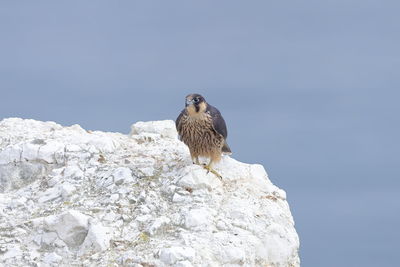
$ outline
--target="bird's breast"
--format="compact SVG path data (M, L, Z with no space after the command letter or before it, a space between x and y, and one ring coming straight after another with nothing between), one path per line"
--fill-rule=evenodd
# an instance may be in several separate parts
M212 132L213 130L211 117L209 115L205 114L200 114L202 115L194 116L186 116L183 118L182 125L182 130L184 131L184 135L193 140L193 141L203 137L207 132Z
M223 143L223 138L220 134L216 133L213 127L211 115L205 113L200 117L186 116L182 118L180 135L182 140L190 149L194 154L203 155L210 155L211 151L220 151Z

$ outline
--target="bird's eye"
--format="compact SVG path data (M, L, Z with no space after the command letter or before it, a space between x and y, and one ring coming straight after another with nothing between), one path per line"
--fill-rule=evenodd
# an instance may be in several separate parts
M194 101L195 103L199 102L199 98L195 98Z

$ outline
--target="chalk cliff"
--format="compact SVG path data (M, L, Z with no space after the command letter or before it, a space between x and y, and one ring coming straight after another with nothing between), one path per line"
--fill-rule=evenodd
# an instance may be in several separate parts
M223 177L222 181L199 166L192 164L187 147L177 139L174 121L139 122L133 125L129 135L84 130L78 125L64 127L56 123L11 118L0 121L0 265L9 266L183 266L299 266L299 241L284 191L273 185L261 165L244 164L226 156L214 167Z

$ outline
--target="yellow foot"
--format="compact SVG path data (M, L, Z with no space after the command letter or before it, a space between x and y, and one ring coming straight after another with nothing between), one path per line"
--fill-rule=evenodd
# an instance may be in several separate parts
M208 171L207 174L210 172L217 176L218 178L222 180L222 176L208 165L204 165L203 167Z

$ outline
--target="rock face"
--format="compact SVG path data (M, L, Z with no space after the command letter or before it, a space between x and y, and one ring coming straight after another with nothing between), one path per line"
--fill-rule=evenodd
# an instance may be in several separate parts
M134 124L130 135L86 131L79 126L63 127L55 123L13 118L0 121L0 266L7 266L189 266L299 266L298 248L299 242L284 191L273 185L262 166L245 164L226 156L214 167L223 177L222 181L199 166L192 164L187 147L177 139L174 121L139 122Z

